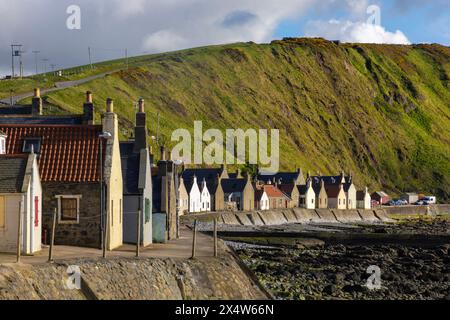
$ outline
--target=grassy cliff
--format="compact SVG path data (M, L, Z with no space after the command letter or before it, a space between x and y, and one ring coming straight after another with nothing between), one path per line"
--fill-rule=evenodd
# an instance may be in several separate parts
M342 169L353 172L359 187L381 188L398 193L413 190L436 193L443 200L449 197L450 155L450 48L438 45L397 46L393 45L337 44L319 39L286 39L268 44L243 43L192 49L161 55L141 57L128 69L78 87L49 94L46 101L57 108L48 108L49 112L60 110L80 113L83 100L83 92L90 89L94 92L99 111L103 111L103 101L108 97L115 99L115 110L120 116L124 137L131 132L135 109L132 103L142 96L146 99L151 133L156 135L156 113L160 113L161 131L169 146L171 133L176 128L193 128L193 120L203 120L204 128L280 128L281 145L280 149L281 165L283 169L303 168L312 172L335 173Z

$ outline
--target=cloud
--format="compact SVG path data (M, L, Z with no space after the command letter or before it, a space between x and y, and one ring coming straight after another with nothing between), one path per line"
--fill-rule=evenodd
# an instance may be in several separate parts
M147 52L151 53L205 45L244 41L266 42L271 40L278 25L286 19L299 17L316 1L312 0L146 0L79 0L75 2L81 9L81 30L67 30L66 25L67 15L65 10L75 1L69 0L0 0L0 12L8 12L2 18L2 28L0 28L0 69L7 70L10 63L10 43L22 43L26 52L24 58L25 70L32 72L34 68L34 57L30 51L37 50L41 51L39 59L48 58L52 64L56 64L58 68L88 63L88 47L92 48L93 62L122 57L125 47L130 55L138 55ZM42 70L43 63L39 62Z
M361 22L331 20L329 21L316 21L308 23L306 34L306 36L323 37L330 40L339 40L343 42L356 43L366 43L389 44L410 44L410 42L403 32L399 30L392 32L386 31L384 27L378 25Z
M160 30L147 36L144 40L143 45L143 49L147 51L154 52L166 52L186 48L188 41L184 38L169 30Z

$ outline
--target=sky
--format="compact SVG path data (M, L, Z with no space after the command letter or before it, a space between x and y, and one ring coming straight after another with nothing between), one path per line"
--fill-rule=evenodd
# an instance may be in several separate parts
M88 64L89 60L88 47L91 47L91 57L94 62L124 57L126 48L130 56L169 51L199 46L246 41L262 43L285 37L323 37L330 40L340 40L346 42L387 43L407 44L416 43L438 43L450 46L450 0L251 0L13 0L0 0L0 78L11 73L11 44L22 44L25 74L35 73L35 60L37 56L38 72L51 71L51 64L56 69ZM32 51L40 51L36 56Z

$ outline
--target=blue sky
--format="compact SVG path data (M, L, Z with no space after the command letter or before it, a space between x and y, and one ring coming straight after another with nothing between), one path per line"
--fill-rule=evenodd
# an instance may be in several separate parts
M428 1L414 0L407 1L384 0L380 1L367 1L369 5L374 4L379 6L381 10L381 25L388 31L394 31L398 30L402 31L411 43L439 43L445 45L450 45L450 0L432 0ZM329 10L322 8L319 10L313 7L304 12L297 17L284 20L280 23L275 32L275 37L294 37L307 34L308 24L311 20L327 21L332 19L339 20L364 21L367 16L361 15L354 17L348 7L343 6L339 7L334 6Z
M0 30L0 77L10 73L10 43L22 43L24 52L23 59L26 73L32 73L35 68L33 51L39 51L38 64L39 71L50 70L50 65L55 65L57 69L89 63L88 46L92 48L92 58L94 62L124 57L125 47L130 55L163 52L199 46L249 41L263 43L284 37L320 36L327 39L348 42L391 43L406 44L423 42L450 45L450 0L238 0L49 0L0 0L0 19L2 23ZM80 29L71 29L66 26L71 15L66 12L75 3L80 9ZM366 11L374 5L378 6L381 19L380 24L370 18L374 16Z

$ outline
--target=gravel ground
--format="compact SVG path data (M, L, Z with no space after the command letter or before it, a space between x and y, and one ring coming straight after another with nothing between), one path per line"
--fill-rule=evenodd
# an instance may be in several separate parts
M449 252L450 244L444 244L430 248L406 246L401 244L360 245L356 244L325 244L312 248L282 248L278 250L269 250L262 248L248 246L236 247L238 253L243 260L254 272L264 286L280 299L308 300L327 299L346 299L419 300L435 300L450 299L450 261ZM367 227L366 232L419 234L423 235L449 233L450 221L437 219L433 221L409 221L396 225L379 226ZM368 266L376 266L380 268L381 276L381 288L372 290L367 287L367 281L370 276L367 272Z

